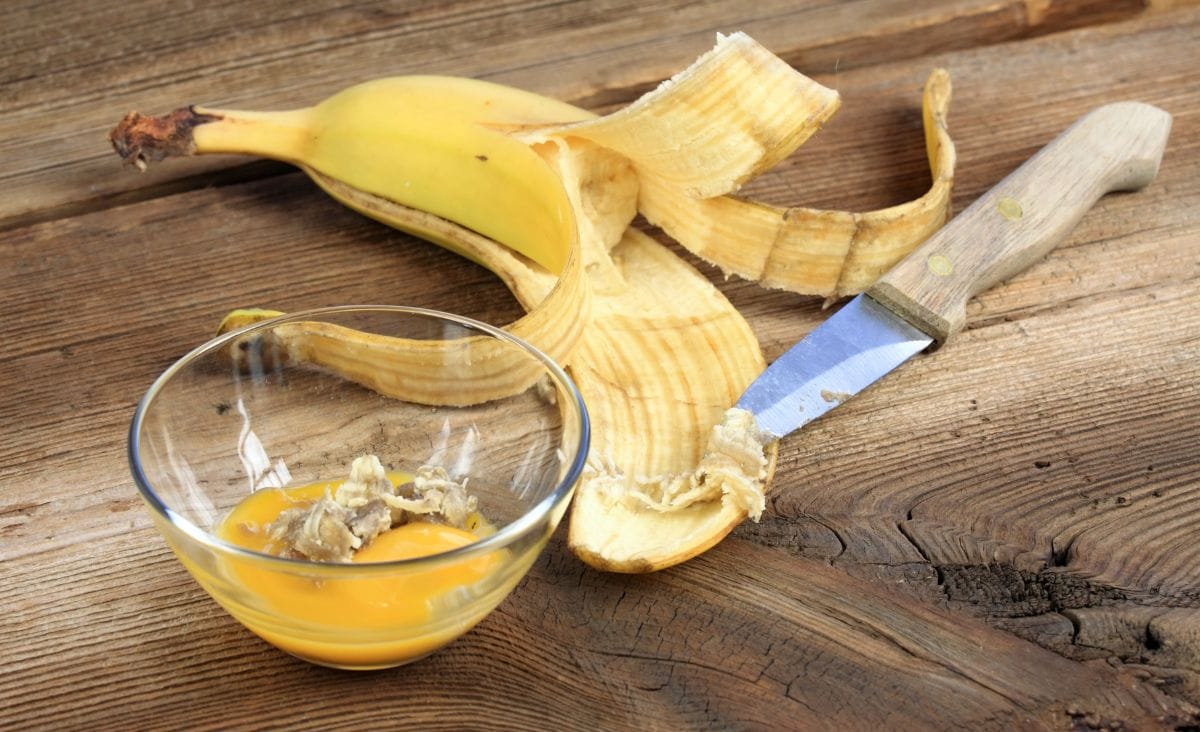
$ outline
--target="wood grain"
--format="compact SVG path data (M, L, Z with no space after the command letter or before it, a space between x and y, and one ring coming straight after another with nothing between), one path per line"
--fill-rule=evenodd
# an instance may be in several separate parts
M741 542L668 572L644 577L595 573L579 564L559 542L552 546L511 598L471 634L418 666L372 674L347 674L314 667L283 655L249 636L202 595L172 558L127 535L99 542L114 560L96 574L97 583L65 585L60 594L66 614L16 613L30 641L11 655L5 687L6 726L13 729L49 725L108 727L139 718L150 729L175 727L182 719L219 729L225 720L271 719L273 727L310 728L379 726L398 721L424 729L569 729L620 728L657 729L878 727L1065 728L1073 717L1093 716L1147 729L1188 719L1188 708L1125 671L1102 665L1082 666L1003 633L847 577L836 569ZM52 657L68 653L92 671L83 679L60 674ZM25 581L16 599L29 608L37 605L36 585ZM148 581L135 586L121 582L146 572ZM86 708L68 701L83 696Z
M1199 13L1192 3L1074 3L976 2L765 5L737 12L715 2L631 8L605 3L437 3L419 7L210 4L197 11L130 6L125 12L63 0L13 5L0 32L0 190L0 303L0 727L11 729L292 727L755 729L805 728L1188 729L1200 724L1200 483L1200 175ZM918 195L928 183L920 136L919 87L931 67L948 67L956 89L949 122L960 153L954 206L960 211L1081 114L1102 103L1134 98L1166 108L1176 119L1159 177L1141 193L1106 196L1046 260L968 303L968 328L940 352L920 358L784 443L768 513L696 561L647 577L608 576L585 569L557 538L503 607L447 650L408 668L373 674L337 673L290 659L244 631L196 587L153 530L128 477L123 441L136 399L163 368L211 333L226 310L247 305L283 309L366 301L418 304L509 323L521 310L486 270L345 211L284 166L170 168L158 178L123 172L96 137L130 105L162 109L183 101L303 103L362 75L432 70L490 76L600 107L620 102L675 70L736 24L842 92L843 108L825 130L745 192L777 203L869 210ZM725 278L678 248L746 314L770 361L828 315L821 302Z

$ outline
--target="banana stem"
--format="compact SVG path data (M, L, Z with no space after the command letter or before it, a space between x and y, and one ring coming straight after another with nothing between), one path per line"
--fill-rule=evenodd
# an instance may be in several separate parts
M296 163L313 137L307 109L272 112L256 112L206 109L189 105L161 116L150 116L130 111L110 133L109 138L120 157L143 171L149 163L201 153L251 154Z

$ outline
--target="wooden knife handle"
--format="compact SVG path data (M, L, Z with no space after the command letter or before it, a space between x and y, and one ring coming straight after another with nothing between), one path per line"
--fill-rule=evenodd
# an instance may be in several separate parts
M1027 268L1057 245L1101 196L1111 191L1140 189L1152 181L1158 170L1171 126L1171 115L1156 107L1134 101L1104 105L1085 115L940 230L868 289L866 293L942 344L965 323L966 303L971 297Z

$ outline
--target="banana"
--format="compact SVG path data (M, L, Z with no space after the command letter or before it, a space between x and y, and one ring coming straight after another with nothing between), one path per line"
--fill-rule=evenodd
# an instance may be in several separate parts
M491 126L584 119L588 113L541 96L464 78L418 76L378 80L352 87L308 109L264 112L186 107L157 119L130 113L110 136L120 155L140 167L175 155L240 152L297 164L337 200L366 215L439 244L495 271L528 307L528 313L508 328L560 362L568 361L587 323L589 291L583 276L573 211L564 189L551 168L533 149ZM465 405L505 396L528 387L539 377L536 369L494 341L472 338L450 345L358 334L343 347L337 338L290 327L272 334L293 353L306 353L321 365L351 371L348 376L385 394L424 403ZM222 322L221 332L279 313L239 311ZM470 384L454 376L456 363L490 364L490 369L473 368ZM357 358L362 367L348 368Z
M568 366L587 404L592 422L592 451L572 509L568 544L587 564L610 571L641 572L672 566L713 546L749 514L758 517L778 449L760 439L751 420L729 407L766 364L748 323L704 275L631 223L639 211L692 251L730 272L774 286L833 297L863 288L946 219L955 156L944 122L950 87L945 72L934 72L924 96L927 145L935 181L929 194L904 207L868 214L782 209L736 198L737 188L794 151L838 109L839 95L798 73L743 33L719 36L716 46L685 70L621 111L601 117L552 99L481 81L428 76L388 78L353 86L310 108L279 112L250 112L189 107L161 117L126 116L110 136L119 154L140 167L171 156L210 153L255 154L294 163L335 199L366 215L439 244L493 270L528 313L507 327ZM385 394L435 404L474 403L528 388L530 376L476 342L435 346L312 324L294 324L273 333L291 356L322 364ZM469 383L439 379L435 358L491 359L496 368ZM275 311L245 310L227 315L222 331L273 315Z

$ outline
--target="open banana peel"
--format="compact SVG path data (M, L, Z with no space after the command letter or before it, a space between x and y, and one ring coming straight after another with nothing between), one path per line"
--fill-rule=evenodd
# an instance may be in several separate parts
M951 86L946 71L934 70L923 92L925 140L934 184L922 198L881 211L856 213L771 206L734 197L738 187L789 155L838 109L839 95L797 72L743 33L728 35L684 71L620 111L602 116L525 91L469 79L424 76L383 79L351 87L310 108L279 112L250 112L186 107L163 117L127 116L109 135L121 156L139 166L173 156L208 153L248 153L295 163L332 197L366 215L434 242L489 268L509 287L527 314L507 327L568 367L588 406L593 436L588 466L573 503L568 542L579 558L600 570L650 572L687 560L715 545L748 515L758 519L774 469L776 444L765 444L748 414L730 407L766 365L757 340L745 320L705 276L631 223L639 212L690 251L727 272L771 286L833 299L860 291L937 229L948 218L955 152L945 124ZM478 403L529 388L533 379L476 340L436 345L345 330L297 325L274 332L283 353L325 366L382 393L430 404ZM495 365L471 384L439 379L428 365L458 358ZM223 332L279 313L244 309L226 316ZM423 370L429 378L397 378Z

